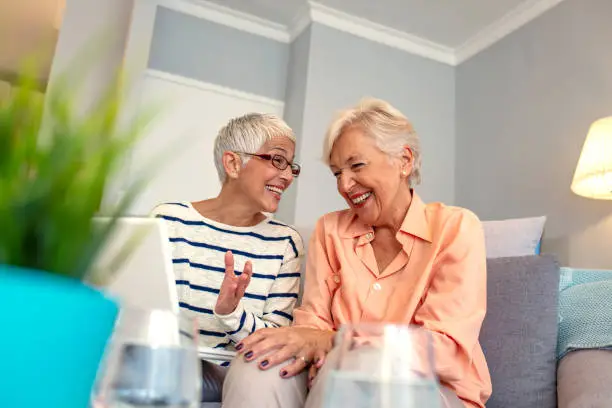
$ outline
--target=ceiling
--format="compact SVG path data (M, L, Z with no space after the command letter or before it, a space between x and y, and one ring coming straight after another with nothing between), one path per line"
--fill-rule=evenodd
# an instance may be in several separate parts
M408 33L453 49L458 48L486 28L495 23L520 6L535 2L538 0L317 0L318 3L355 16ZM212 0L213 3L228 7L288 26L307 6L307 0Z
M530 8L535 9L542 9L541 5L557 3L562 0L314 0L320 5L419 37L450 50L460 49L462 45L469 44L469 40L492 36L486 31L484 36L477 37L484 30L500 23L510 13ZM16 70L25 55L37 54L40 58L43 78L48 73L56 42L61 16L66 0L0 0L0 78L4 73ZM295 19L303 17L308 8L308 0L202 0L230 8L290 27L294 26ZM476 47L476 51L484 47Z

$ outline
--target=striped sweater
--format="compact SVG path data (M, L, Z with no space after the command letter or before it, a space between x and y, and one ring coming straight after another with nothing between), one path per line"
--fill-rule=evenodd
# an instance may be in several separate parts
M300 266L304 253L301 237L295 230L287 225L271 219L267 219L253 227L237 227L224 224L205 218L195 210L189 202L160 204L153 211L153 215L164 220L168 229L180 308L183 312L194 316L198 323L200 335L199 346L234 350L234 345L256 330L266 327L287 326L291 324L293 310L298 298L300 283ZM253 274L244 296L233 313L222 316L213 312L225 271L224 256L227 250L232 250L234 257L236 274L240 274L246 262L250 260L253 267Z

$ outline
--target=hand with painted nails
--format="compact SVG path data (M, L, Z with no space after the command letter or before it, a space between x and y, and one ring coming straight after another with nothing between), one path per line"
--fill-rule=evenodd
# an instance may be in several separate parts
M309 366L309 383L316 376L316 372L323 364L325 357L333 345L334 331L300 327L283 327L279 328L269 328L259 330L243 340L236 348L244 357L247 361L257 361L260 369L265 370L290 360L288 365L281 367L280 374L283 378L289 378L298 374Z
M225 275L220 290L214 310L217 315L226 315L231 313L235 310L243 296L250 281L252 273L252 265L250 261L246 261L242 274L236 276L234 268L234 257L230 250L225 253Z
M325 362L325 359L327 355L327 353L322 353L324 354L320 355L314 359L312 364L310 365L308 373L308 381L307 385L309 390L311 388L316 377L319 371Z

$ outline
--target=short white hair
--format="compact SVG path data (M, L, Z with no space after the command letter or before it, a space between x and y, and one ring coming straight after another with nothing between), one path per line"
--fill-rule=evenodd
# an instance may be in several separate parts
M392 158L397 158L401 157L405 146L409 147L413 156L412 171L408 179L409 186L415 186L421 182L421 150L419 138L410 121L397 109L387 102L379 99L371 98L364 98L356 106L340 111L335 117L329 126L327 131L323 148L323 158L326 164L330 164L331 152L336 141L344 132L353 127L360 127L368 137L372 137L380 150Z
M215 140L214 147L214 156L215 164L221 183L225 182L227 175L223 163L223 154L228 151L254 154L267 142L276 137L286 137L295 143L296 139L292 129L288 126L284 120L273 114L251 113L231 119L219 132ZM245 165L249 161L249 156L242 156L243 162Z

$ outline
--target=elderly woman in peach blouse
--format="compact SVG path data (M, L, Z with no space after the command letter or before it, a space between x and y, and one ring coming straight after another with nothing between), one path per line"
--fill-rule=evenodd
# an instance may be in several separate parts
M291 327L263 329L246 338L236 347L243 356L233 362L224 386L223 407L228 408L255 406L264 408L321 408L328 353L332 352L334 335L343 323L384 322L421 326L432 334L437 373L441 386L443 405L447 407L483 407L491 393L491 380L478 337L486 311L486 261L483 231L479 220L471 211L438 203L425 204L413 189L420 181L421 158L419 140L409 120L399 111L382 100L368 99L340 113L330 125L324 146L324 158L336 179L338 192L347 202L349 209L327 214L319 219L309 246L302 305L294 311L294 321Z

